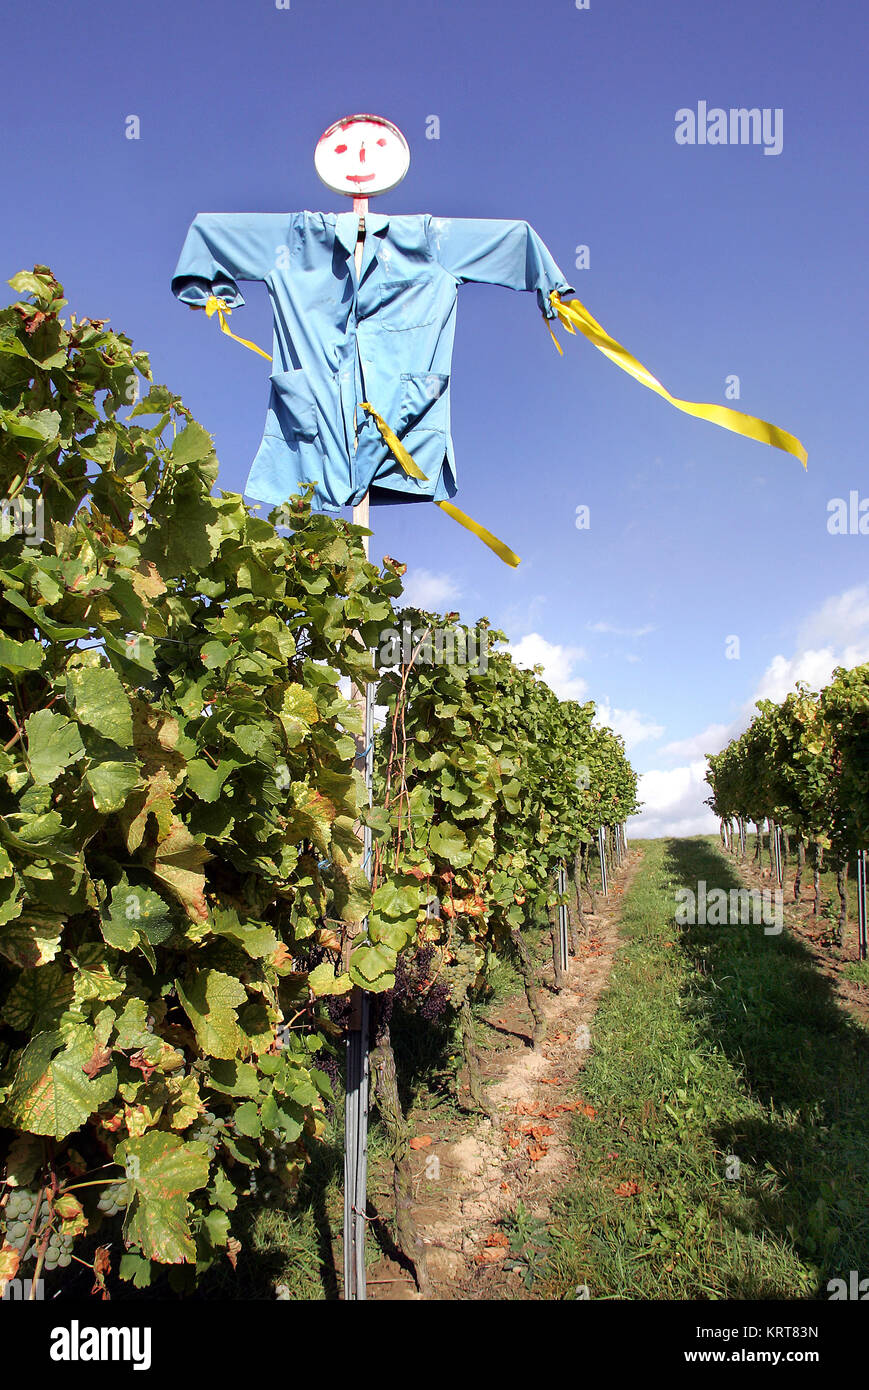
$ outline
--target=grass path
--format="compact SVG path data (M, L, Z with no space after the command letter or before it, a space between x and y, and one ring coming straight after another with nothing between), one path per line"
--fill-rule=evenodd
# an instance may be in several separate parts
M625 899L621 920L622 948L592 1026L592 1050L581 1079L583 1095L595 1109L594 1119L577 1116L572 1132L578 1173L553 1210L548 1259L535 1284L536 1296L647 1299L747 1298L826 1299L828 1278L869 1274L869 1212L864 1194L869 1172L869 1032L835 1004L829 980L816 968L806 947L788 932L769 936L757 925L675 927L676 890L682 886L739 887L737 869L710 840L647 842L644 862Z

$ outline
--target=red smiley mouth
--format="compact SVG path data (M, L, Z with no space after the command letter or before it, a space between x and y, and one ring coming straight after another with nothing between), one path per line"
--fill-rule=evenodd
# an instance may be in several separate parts
M377 176L373 173L362 175L347 175L347 180L359 183L370 181Z

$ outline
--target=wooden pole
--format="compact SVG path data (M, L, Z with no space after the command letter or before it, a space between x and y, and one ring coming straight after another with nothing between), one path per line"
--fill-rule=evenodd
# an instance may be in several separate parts
M369 201L367 197L354 197L353 210L359 214L359 226L354 258L358 289L358 282L361 277L362 262L366 229L366 217ZM353 523L369 528L369 499L367 491L362 500L354 506L352 516ZM366 558L370 558L369 543L370 537L365 537L363 542ZM358 442L354 439L354 451Z
M369 1092L369 999L365 992L356 987L352 995L351 1017L346 1046L344 1231L344 1296L346 1301L366 1300L365 1239L367 1196L367 1151ZM357 742L357 768L363 773L370 798L373 763L371 744L373 737L373 689L354 686L350 695L362 717L362 736ZM357 285L361 276L368 198L354 198L354 210L359 216L359 228L354 257ZM369 499L367 491L362 500L352 508L352 524L369 527ZM370 831L360 828L365 872L371 880ZM363 537L364 557L370 558L370 537ZM352 941L347 941L348 960ZM359 441L354 436L354 452Z

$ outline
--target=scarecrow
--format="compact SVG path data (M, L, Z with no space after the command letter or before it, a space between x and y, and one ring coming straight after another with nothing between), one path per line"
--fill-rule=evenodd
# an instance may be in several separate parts
M679 409L793 454L806 464L804 446L785 430L723 406L680 401L602 328L581 303L536 231L525 221L371 214L367 199L398 186L409 168L409 144L395 125L379 116L355 115L335 123L321 137L314 156L317 172L329 189L354 197L353 212L200 213L191 225L172 280L172 290L183 302L217 316L222 331L267 358L269 354L229 330L228 315L245 303L237 282L262 280L269 290L274 317L271 389L264 434L247 479L246 494L277 507L305 484L314 483L314 506L333 513L348 505L432 501L477 535L509 565L520 563L513 551L455 505L456 469L450 430L450 374L459 286L470 281L533 292L558 348L552 325L556 319L571 334L579 331L614 362Z

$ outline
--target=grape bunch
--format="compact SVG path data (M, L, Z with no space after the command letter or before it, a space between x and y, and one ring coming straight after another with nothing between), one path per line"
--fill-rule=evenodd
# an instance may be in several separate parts
M50 1236L45 1255L44 1268L48 1271L52 1271L57 1268L66 1268L71 1262L74 1237L55 1229Z
M98 1208L105 1216L110 1218L119 1214L129 1203L131 1195L128 1182L109 1184L100 1196L98 1203Z
M420 1007L420 1014L423 1019L429 1022L433 1022L443 1014L451 1002L450 990L447 984L436 983L430 986Z
M439 1018L451 1004L451 990L447 984L431 980L432 969L436 958L436 951L432 946L426 945L419 948L412 957L400 956L396 963L394 988L378 995L378 1027L381 1031L390 1023L395 1005L399 1005L408 1012L418 1011L424 1020L431 1022Z
M206 1111L199 1118L190 1130L190 1137L194 1140L203 1141L207 1144L209 1160L214 1158L223 1133L227 1123L212 1112Z
M314 941L294 942L293 953L296 966L303 971L310 971L327 959L326 948Z
M326 1010L332 1022L345 1029L349 1027L351 1008L350 995L332 995L325 997Z
M417 971L421 978L425 979L429 977L432 967L435 962L436 951L434 947L430 945L426 945L419 948L417 951L414 963Z
M20 1251L23 1250L39 1196L38 1192L16 1187L11 1193L5 1209L6 1227L6 1241ZM50 1208L48 1201L43 1201L40 1213L40 1218L34 1230L37 1231L41 1222L48 1216ZM30 1254L34 1253L34 1243L30 1248Z

